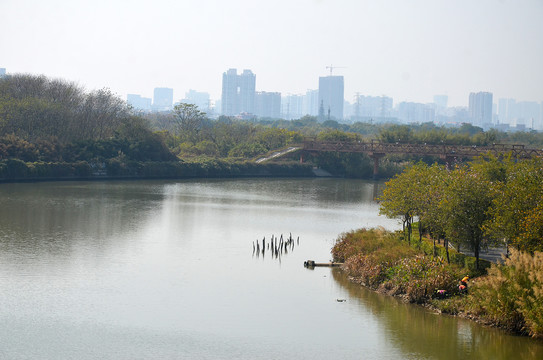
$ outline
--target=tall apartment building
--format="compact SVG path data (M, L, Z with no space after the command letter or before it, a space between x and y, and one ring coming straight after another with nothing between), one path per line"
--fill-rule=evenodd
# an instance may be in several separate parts
M269 118L276 119L280 118L281 114L281 93L277 92L256 92L255 97L255 103L254 114L262 118Z
M402 121L408 123L416 123L435 122L435 109L431 106L425 105L427 104L408 102L401 102L398 106L398 119Z
M173 103L173 89L169 88L155 88L154 90L153 103L152 107L154 111L167 111L172 109Z
M493 101L493 94L488 92L479 92L477 93L470 93L469 98L469 113L474 125L479 126L492 125Z
M304 97L303 106L304 104L303 110L303 114L306 115L316 116L318 115L319 105L319 94L318 90L307 90L305 95Z
M392 116L393 106L393 99L389 97L385 96L371 96L357 95L355 98L355 102L353 105L353 111L355 120L360 120L360 118L386 118Z
M237 69L229 69L227 72L223 73L221 102L222 106L222 114L229 116L237 115L241 113L254 113L256 76L251 70L244 69L242 73L238 75L237 73Z
M303 107L304 99L304 95L287 95L282 98L281 103L282 107L281 112L281 117L286 120L299 119L304 115L304 105Z
M344 100L344 76L331 76L319 77L319 107L322 106L325 119L343 120Z
M504 98L498 100L498 118L499 124L506 124L512 126L524 125L526 128L535 129L541 129L541 122L543 118L543 111L541 103L528 101L524 101L518 102L514 99L502 99Z
M446 110L448 106L448 96L446 95L434 95L433 99L434 101L435 109L437 114L441 115L445 114Z
M6 69L4 68L0 68L0 78L6 75Z

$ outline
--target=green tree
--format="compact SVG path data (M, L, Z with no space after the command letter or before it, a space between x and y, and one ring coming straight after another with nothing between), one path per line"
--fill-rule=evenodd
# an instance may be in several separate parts
M386 143L394 143L398 142L403 143L409 143L412 139L412 135L413 131L411 127L407 125L391 125L391 126L383 128L380 132L378 136L379 140Z
M490 212L493 204L493 200L490 182L479 173L467 167L459 167L449 172L445 181L444 194L441 204L443 213L446 217L446 236L450 239L455 239L459 245L466 245L469 249L473 251L476 259L476 267L479 268L479 259L480 251L485 239L484 225L490 218Z
M350 133L338 130L327 130L318 134L317 139L318 141L349 142L353 142L361 140L361 136L354 133Z
M181 103L174 106L174 120L177 126L177 130L182 139L195 143L199 141L199 134L202 129L204 121L206 118L205 112L200 111L195 104Z
M504 164L506 173L503 180L495 184L494 188L496 195L491 213L492 217L485 228L487 233L498 239L504 239L507 244L514 246L520 250L532 252L543 250L542 222L538 222L543 218L541 210L543 206L543 159L535 158L515 162L509 161Z
M380 202L380 214L386 215L387 217L394 218L400 217L402 219L404 232L407 230L407 238L410 243L413 218L420 214L420 192L422 188L419 183L421 173L421 169L426 165L422 164L417 164L409 167L401 173L386 183L382 195L379 200Z

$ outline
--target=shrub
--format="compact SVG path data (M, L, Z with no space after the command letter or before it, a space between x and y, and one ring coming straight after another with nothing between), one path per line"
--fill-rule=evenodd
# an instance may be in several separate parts
M543 338L543 252L536 252L532 255L514 250L513 249L510 256L503 265L492 265L488 271L488 275L480 280L473 288L471 296L474 300L469 310L500 326L519 333L525 333L533 337Z
M402 240L401 232L395 233L388 232L382 229L363 229L342 234L338 239L332 250L334 261L344 262L344 269L356 280L366 286L383 291L391 295L401 295L411 302L427 302L440 290L445 290L450 294L456 293L458 280L462 277L466 270L460 267L447 265L442 257L433 257L415 249Z
M453 294L457 292L457 283L460 276L460 269L445 264L442 258L434 258L424 255L418 255L412 258L406 258L399 261L388 273L388 280L384 285L385 288L392 289L399 294L406 294L409 301L414 302L423 302L428 300L434 296L438 290L446 290L448 294Z

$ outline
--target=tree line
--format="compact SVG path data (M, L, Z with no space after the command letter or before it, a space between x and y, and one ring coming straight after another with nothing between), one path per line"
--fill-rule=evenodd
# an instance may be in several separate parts
M365 123L341 124L333 120L321 122L315 116L305 116L296 120L251 119L245 120L222 116L214 120L210 119L193 104L178 104L172 112L146 114L137 112L107 88L88 92L74 83L36 75L18 74L0 78L0 161L15 159L25 162L69 163L86 162L91 165L109 163L185 161L209 164L211 160L249 162L270 152L300 142L307 137L330 141L364 141L375 139L386 142L438 143L484 145L494 142L520 142L535 146L543 145L543 135L538 133L509 134L493 131L485 132L480 128L465 124L458 128L448 128L429 123L410 125ZM305 155L305 160L334 174L349 177L372 177L372 162L365 154L345 154L324 153ZM402 170L408 162L418 160L410 156L388 156L381 161L380 172L384 177L389 177ZM292 154L283 161L297 162L301 159L298 154ZM423 158L428 165L440 159Z
M107 89L86 92L75 84L42 76L28 75L11 75L0 79L0 159L18 159L23 161L68 162L84 161L99 162L119 156L148 161L170 161L175 159L165 145L161 135L152 131L147 121L133 114L127 104Z
M413 222L418 220L419 234L427 233L435 240L443 240L447 250L449 241L459 250L463 246L473 251L478 263L481 249L492 244L500 244L528 252L543 251L543 159L539 158L520 160L509 158L482 157L466 164L458 164L451 169L439 164L428 165L421 162L412 165L387 183L380 200L380 212L389 217L399 217L403 220L405 233L410 241Z

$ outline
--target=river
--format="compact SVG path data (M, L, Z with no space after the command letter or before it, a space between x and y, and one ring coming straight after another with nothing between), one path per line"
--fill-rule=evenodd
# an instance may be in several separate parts
M0 359L398 359L543 359L543 343L526 338L511 336L466 320L436 315L416 306L409 305L349 283L341 270L326 268L304 269L304 260L329 261L331 248L340 233L362 227L400 228L398 222L378 215L378 206L373 200L380 190L381 183L336 179L239 179L233 180L67 182L0 184ZM253 252L254 241L270 240L272 235L286 239L291 234L295 240L288 252L276 257L268 249L264 254Z

